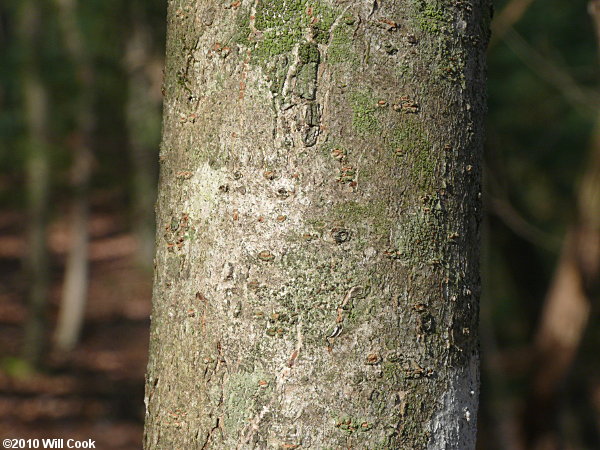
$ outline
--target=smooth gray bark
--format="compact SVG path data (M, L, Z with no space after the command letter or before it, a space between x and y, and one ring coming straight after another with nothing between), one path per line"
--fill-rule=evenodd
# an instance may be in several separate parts
M200 449L475 448L478 387L477 325L479 285L480 164L484 107L484 53L490 12L488 2L360 1L236 1L181 0L169 2L165 97L150 354L147 378L145 449L196 448Z

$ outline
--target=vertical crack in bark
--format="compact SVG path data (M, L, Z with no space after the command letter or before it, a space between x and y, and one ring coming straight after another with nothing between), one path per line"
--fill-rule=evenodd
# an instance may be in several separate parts
M222 431L220 423L220 419L219 416L216 420L216 423L214 427L209 431L201 448L201 450L205 450L209 444L215 431L218 430L222 433Z

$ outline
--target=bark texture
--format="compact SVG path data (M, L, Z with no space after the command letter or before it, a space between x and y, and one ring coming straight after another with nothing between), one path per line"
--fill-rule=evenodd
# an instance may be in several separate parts
M203 449L474 448L478 389L477 325L479 282L480 163L484 106L483 61L490 11L487 1L234 1L176 0L169 2L165 99L157 227L157 248L149 364L147 378L145 448L150 449L193 448Z

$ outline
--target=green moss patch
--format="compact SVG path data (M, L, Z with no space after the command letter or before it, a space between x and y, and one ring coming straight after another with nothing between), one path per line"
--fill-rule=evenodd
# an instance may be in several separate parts
M432 3L425 3L421 1L417 7L417 19L419 27L424 31L432 33L438 33L444 30L449 21L448 17L444 13L443 7L434 2Z
M353 48L353 28L344 22L333 30L331 40L327 52L327 61L331 64L347 63L355 66L358 62L358 57Z
M397 128L393 131L389 146L399 162L410 168L414 182L424 189L430 184L435 175L436 163L435 159L432 154L433 146L428 139L422 125L415 119L410 118L405 118Z
M305 0L260 0L257 5L254 25L260 33L257 39L253 55L255 61L264 62L273 57L291 51L296 44L305 41L304 36L308 34L318 43L326 43L329 39L329 33L336 16L335 10L321 2ZM309 55L300 56L314 57L314 51Z
M353 113L352 125L357 133L364 136L381 131L380 130L380 108L378 108L377 101L373 93L367 90L360 90L351 93L349 98Z

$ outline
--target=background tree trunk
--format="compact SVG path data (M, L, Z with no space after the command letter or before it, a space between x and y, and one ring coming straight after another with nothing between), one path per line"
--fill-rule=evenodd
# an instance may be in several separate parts
M26 157L26 165L28 213L28 249L25 265L28 289L29 315L26 325L22 356L32 365L37 365L44 348L45 314L48 290L48 251L46 245L46 239L48 208L49 178L48 113L48 91L41 76L37 43L39 38L40 16L39 5L32 1L23 1L21 5L21 19L19 29L21 42L24 112L27 122Z
M154 215L154 204L156 199L157 159L160 136L160 109L162 98L160 91L163 63L162 58L157 58L152 40L152 34L143 12L143 6L135 2L131 6L131 33L127 42L124 61L124 67L128 75L128 93L126 111L130 156L133 170L132 183L132 205L133 227L138 243L137 262L146 269L151 269L154 253L154 238L155 234Z
M534 367L530 391L523 414L522 428L527 448L549 450L564 448L566 440L560 423L561 397L562 389L576 358L592 310L597 307L597 300L600 293L600 116L593 131L588 159L578 188L576 217L567 231L556 271L546 297L534 341ZM598 47L600 51L600 0L591 0L588 5L596 31Z
M158 206L156 270L146 394L145 448L475 448L478 387L477 321L479 289L480 164L484 107L483 58L490 16L489 2L283 1L267 0L226 2L181 0L169 2L164 119Z
M87 300L88 278L88 251L89 237L88 228L89 206L89 187L92 170L93 156L91 148L91 135L94 127L93 76L92 64L84 45L84 38L78 24L76 0L54 0L58 9L60 25L64 44L80 84L80 90L76 108L76 128L72 139L73 155L71 174L71 182L73 190L70 225L70 246L65 269L65 278L55 337L55 347L60 353L72 350L77 343L83 322Z

